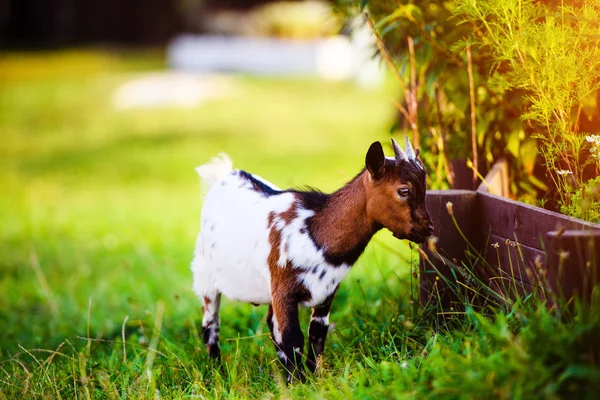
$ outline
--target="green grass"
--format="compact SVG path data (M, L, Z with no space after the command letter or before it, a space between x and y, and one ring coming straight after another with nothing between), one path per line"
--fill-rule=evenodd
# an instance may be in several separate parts
M233 158L235 165L261 175L281 186L310 185L330 191L341 185L361 168L366 149L373 140L388 141L388 127L394 115L390 100L397 93L392 85L376 90L362 90L345 83L325 83L309 79L267 79L233 76L237 95L193 109L168 109L114 112L110 106L111 91L143 69L162 67L159 55L149 53L124 56L91 51L78 51L36 55L12 54L0 58L0 398L375 398L528 398L591 397L599 389L600 321L596 307L583 308L563 323L546 309L526 304L508 311L488 311L489 320L472 310L452 315L442 324L430 308L421 309L416 298L416 257L405 242L396 241L386 233L379 234L345 280L334 303L331 320L336 324L328 339L321 371L306 383L285 387L264 320L266 308L225 301L222 310L221 342L224 361L220 366L208 360L199 339L200 304L191 290L190 263L199 222L200 201L198 179L193 168L223 150ZM306 327L307 309L301 314Z

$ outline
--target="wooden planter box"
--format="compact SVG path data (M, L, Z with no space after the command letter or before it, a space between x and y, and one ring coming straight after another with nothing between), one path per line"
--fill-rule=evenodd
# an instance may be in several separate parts
M420 297L422 303L434 301L448 308L456 297L445 279L440 279L440 273L451 282L461 281L466 284L464 277L451 264L470 266L475 264L475 275L493 290L511 296L515 291L521 294L531 292L533 286L541 277L554 294L555 298L564 297L568 299L577 294L585 298L589 297L594 284L600 281L600 225L584 221L506 198L496 194L507 194L508 176L506 166L501 163L494 166L486 178L487 185L482 183L476 191L464 190L428 191L426 202L435 227L434 234L438 239L435 250L423 243L422 250L428 255L429 263L421 256L420 273ZM448 201L452 203L453 212L461 235L450 215L447 206ZM479 254L483 260L473 262L474 254ZM443 256L450 262L445 262L439 255Z

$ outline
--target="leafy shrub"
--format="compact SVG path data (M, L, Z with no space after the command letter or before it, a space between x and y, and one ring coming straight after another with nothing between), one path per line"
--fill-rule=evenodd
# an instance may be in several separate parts
M492 68L489 80L498 95L513 90L523 90L525 102L519 118L528 125L531 137L538 140L547 171L547 177L551 179L559 197L558 202L570 215L585 215L575 202L570 202L571 207L564 207L569 201L569 191L564 189L558 171L569 171L575 188L581 188L585 181L584 174L585 167L595 161L589 157L582 160L580 156L586 147L586 134L580 131L579 120L584 104L600 87L600 41L597 18L600 7L600 0L585 1L578 5L561 5L555 8L533 0L511 0L499 2L490 0L459 0L454 13L460 19L474 24L478 30L468 38L490 57Z
M575 217L597 223L600 223L600 176L588 181L572 193L568 198L567 203L561 206L561 212Z
M586 151L590 146L585 137L600 127L600 41L598 17L600 0L580 2L544 2L536 0L466 0L421 2L376 0L362 1L339 1L348 14L356 15L364 6L390 56L401 80L414 92L418 106L417 125L422 147L431 149L424 159L430 170L435 171L436 187L444 187L438 182L452 179L452 168L440 168L440 157L459 160L472 159L482 175L499 157L506 157L511 165L511 190L516 196L529 202L545 202L549 208L556 209L568 204L567 212L576 214L577 203L570 200L570 193L598 174L593 157ZM403 131L415 130L401 112L395 129ZM570 171L570 188L566 188L559 171ZM411 99L405 89L399 102L408 109ZM467 72L467 60L472 66L472 85ZM470 93L472 89L475 106L471 111ZM415 44L413 54L408 45L411 41ZM471 150L473 140L476 152Z

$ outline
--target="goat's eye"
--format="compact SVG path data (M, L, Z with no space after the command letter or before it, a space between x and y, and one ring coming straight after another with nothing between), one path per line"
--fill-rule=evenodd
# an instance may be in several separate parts
M398 190L398 194L402 197L406 197L408 196L410 192L408 188L401 188Z

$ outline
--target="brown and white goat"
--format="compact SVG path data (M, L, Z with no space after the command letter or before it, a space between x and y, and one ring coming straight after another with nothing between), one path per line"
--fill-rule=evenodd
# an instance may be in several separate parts
M302 379L304 372L302 361L304 338L298 319L298 305L313 307L308 332L309 342L305 360L309 369L314 372L328 332L330 307L340 283L377 231L385 227L400 239L422 242L431 234L433 226L425 204L426 173L407 137L405 153L392 138L395 158L385 157L381 144L375 141L366 154L366 168L336 192L328 194L313 190L281 190L269 182L241 170L233 170L231 162L226 155L196 169L209 188L202 208L201 225L192 266L195 292L203 299L202 336L210 356L219 358L219 310L221 293L231 299L256 304L269 304L267 322L280 359L286 368L288 383L294 375Z

